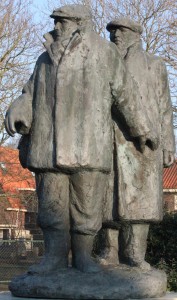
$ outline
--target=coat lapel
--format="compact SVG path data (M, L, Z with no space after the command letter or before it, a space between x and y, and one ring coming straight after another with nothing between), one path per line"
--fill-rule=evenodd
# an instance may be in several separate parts
M63 57L64 56L68 54L74 50L76 46L80 43L82 39L80 34L78 32L74 33L74 34L68 42L68 43L66 46L62 44L63 43L59 41L55 42L53 36L53 31L50 32L44 35L44 38L47 40L44 43L45 48L46 48L50 58L53 64L56 65L60 64ZM54 51L53 47L56 47L57 52L57 56Z

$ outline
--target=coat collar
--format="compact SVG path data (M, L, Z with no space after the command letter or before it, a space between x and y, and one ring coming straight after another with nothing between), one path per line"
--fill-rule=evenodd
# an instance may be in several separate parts
M61 44L63 43L58 42L58 48L59 56L58 54L56 58L52 51L51 46L55 41L54 40L54 31L52 31L45 34L44 37L46 40L44 43L44 45L52 61L55 65L59 63L60 63L62 57L69 52L73 51L76 46L82 41L82 34L80 34L80 31L78 31L74 32L71 38L69 39L67 44L65 45Z
M141 40L140 42L137 42L131 45L128 49L127 53L125 57L125 60L129 60L128 59L133 57L135 53L140 52L138 51L143 51L142 44Z

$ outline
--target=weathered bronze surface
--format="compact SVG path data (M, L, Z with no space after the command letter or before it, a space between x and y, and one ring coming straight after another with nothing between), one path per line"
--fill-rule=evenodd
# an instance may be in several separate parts
M51 16L54 20L54 30L45 35L45 44L46 50L38 59L33 73L23 90L21 95L8 109L5 121L7 132L12 136L17 132L23 135L18 146L22 166L36 173L36 188L39 202L38 223L44 233L45 254L40 264L30 267L27 274L14 279L9 286L14 295L24 297L64 298L83 299L119 299L162 296L166 289L166 277L164 273L151 268L144 260L149 222L162 219L162 167L172 165L174 158L174 139L172 127L172 112L165 66L160 59L144 52L140 44L141 26L128 19L115 20L108 25L113 43L106 40L93 31L92 17L89 8L81 5L68 5L55 10ZM107 256L96 259L92 256L94 239L103 224L108 228L106 234L109 244ZM72 268L68 264L68 253L72 250ZM118 256L118 227L120 227L119 250ZM111 252L111 266L109 259Z

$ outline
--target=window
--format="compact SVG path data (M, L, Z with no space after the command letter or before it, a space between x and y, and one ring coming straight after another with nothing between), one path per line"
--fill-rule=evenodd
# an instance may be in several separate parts
M4 175L5 174L6 174L7 171L5 162L0 162L0 167Z
M0 162L0 166L2 170L5 170L6 168L6 164L4 162Z
M174 210L177 210L177 195L175 195L174 198Z

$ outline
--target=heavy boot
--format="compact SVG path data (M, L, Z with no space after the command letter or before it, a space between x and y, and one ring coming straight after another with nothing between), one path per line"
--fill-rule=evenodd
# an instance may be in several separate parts
M120 254L119 258L121 263L124 263L129 265L132 266L138 267L144 270L148 270L151 268L149 263L145 262L145 257L147 245L147 237L149 228L149 224L128 224L124 226L123 226L120 232L120 241L119 239L120 250L119 254Z
M72 266L76 268L82 272L87 273L94 273L99 272L102 270L99 264L95 262L91 255L92 255L92 250L93 246L94 236L90 235L77 234L73 234L72 237L71 244L72 242Z
M43 229L44 240L45 250L45 254L43 258L39 264L33 265L29 268L28 273L31 274L46 274L51 272L56 271L59 269L67 268L68 266L68 255L70 246L69 237L59 230L45 229L44 231Z
M119 230L117 229L109 229L107 228L102 230L101 235L102 235L100 243L101 252L100 253L98 257L98 261L99 260L101 264L106 265L115 265L119 264L118 251L118 242ZM101 247L103 244L104 246L105 247Z

